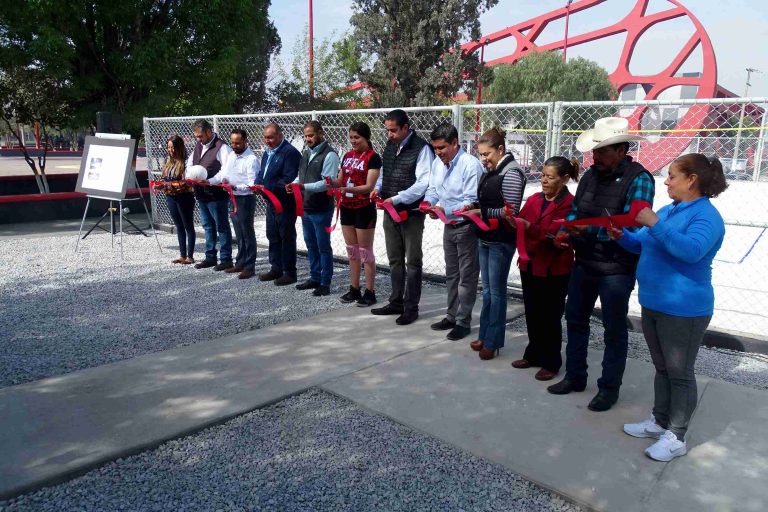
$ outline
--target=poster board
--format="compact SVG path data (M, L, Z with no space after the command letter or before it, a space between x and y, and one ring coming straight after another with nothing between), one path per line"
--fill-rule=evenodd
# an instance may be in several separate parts
M135 150L135 140L130 139L118 140L87 136L85 142L79 174L75 191L101 198L119 200L125 198Z

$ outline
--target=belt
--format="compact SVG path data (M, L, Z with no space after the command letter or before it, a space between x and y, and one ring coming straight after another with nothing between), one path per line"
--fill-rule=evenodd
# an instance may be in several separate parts
M445 224L446 227L453 228L453 229L465 226L472 223L470 222L472 221L462 221L455 224Z

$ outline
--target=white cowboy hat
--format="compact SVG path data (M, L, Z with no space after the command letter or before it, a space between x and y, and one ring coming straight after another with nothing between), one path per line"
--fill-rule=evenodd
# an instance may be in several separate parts
M583 132L578 138L575 144L577 149L583 153L599 148L622 142L637 141L647 140L643 137L638 135L633 135L628 133L629 123L627 119L618 117L605 117L597 120L593 129L589 129Z

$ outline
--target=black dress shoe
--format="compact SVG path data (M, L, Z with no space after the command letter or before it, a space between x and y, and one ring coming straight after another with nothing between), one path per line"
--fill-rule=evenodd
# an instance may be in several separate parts
M471 329L468 327L457 325L446 335L447 339L452 340L459 340L464 338L470 333Z
M269 272L263 273L259 275L259 280L262 281L272 281L277 279L282 276L282 273L271 270Z
M430 327L432 330L436 330L440 331L445 330L452 329L456 326L455 322L450 322L447 318L443 318L438 322L431 324Z
M547 391L552 394L561 395L568 394L574 391L579 392L583 391L586 387L586 382L580 381L573 381L565 378L559 382L548 387Z
M608 410L617 402L619 394L618 391L610 390L600 389L597 394L588 405L588 409L599 412Z
M198 269L208 268L216 266L216 261L212 260L204 260L194 265L195 268Z
M329 286L326 286L321 285L317 286L312 293L313 296L326 296L330 294L330 290Z
M396 319L396 323L399 325L408 325L414 322L418 319L418 313L405 312Z
M296 285L295 289L300 290L304 290L315 289L319 287L320 283L316 281L308 280L303 283Z
M283 274L283 275L275 280L274 283L277 286L284 286L296 283L297 279L296 277L288 274Z
M224 261L214 266L213 269L216 271L223 271L234 267L232 261Z
M391 304L388 304L379 308L375 308L371 309L371 313L375 315L403 315L403 309Z

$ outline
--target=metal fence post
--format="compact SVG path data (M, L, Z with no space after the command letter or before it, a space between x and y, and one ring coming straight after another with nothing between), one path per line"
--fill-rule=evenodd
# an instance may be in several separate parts
M218 133L219 124L218 120L218 116L214 115L213 118L213 129L214 133Z
M552 123L551 132L552 130L551 139L551 145L550 156L559 155L562 144L562 116L563 102L555 102L553 109Z
M453 125L457 128L458 134L458 139L459 141L463 140L463 127L462 118L461 105L455 104L451 107L452 109Z
M545 161L553 156L552 149L552 138L553 116L554 104L549 103L547 109L546 137L545 140L545 153L544 157Z
M311 120L316 121L318 120L318 115L317 111L314 111L314 109L311 113Z
M753 168L753 181L759 181L762 167L762 163L765 145L766 131L766 125L768 122L768 103L764 103L763 108L764 112L762 117L759 131L759 135L757 147L754 157Z

